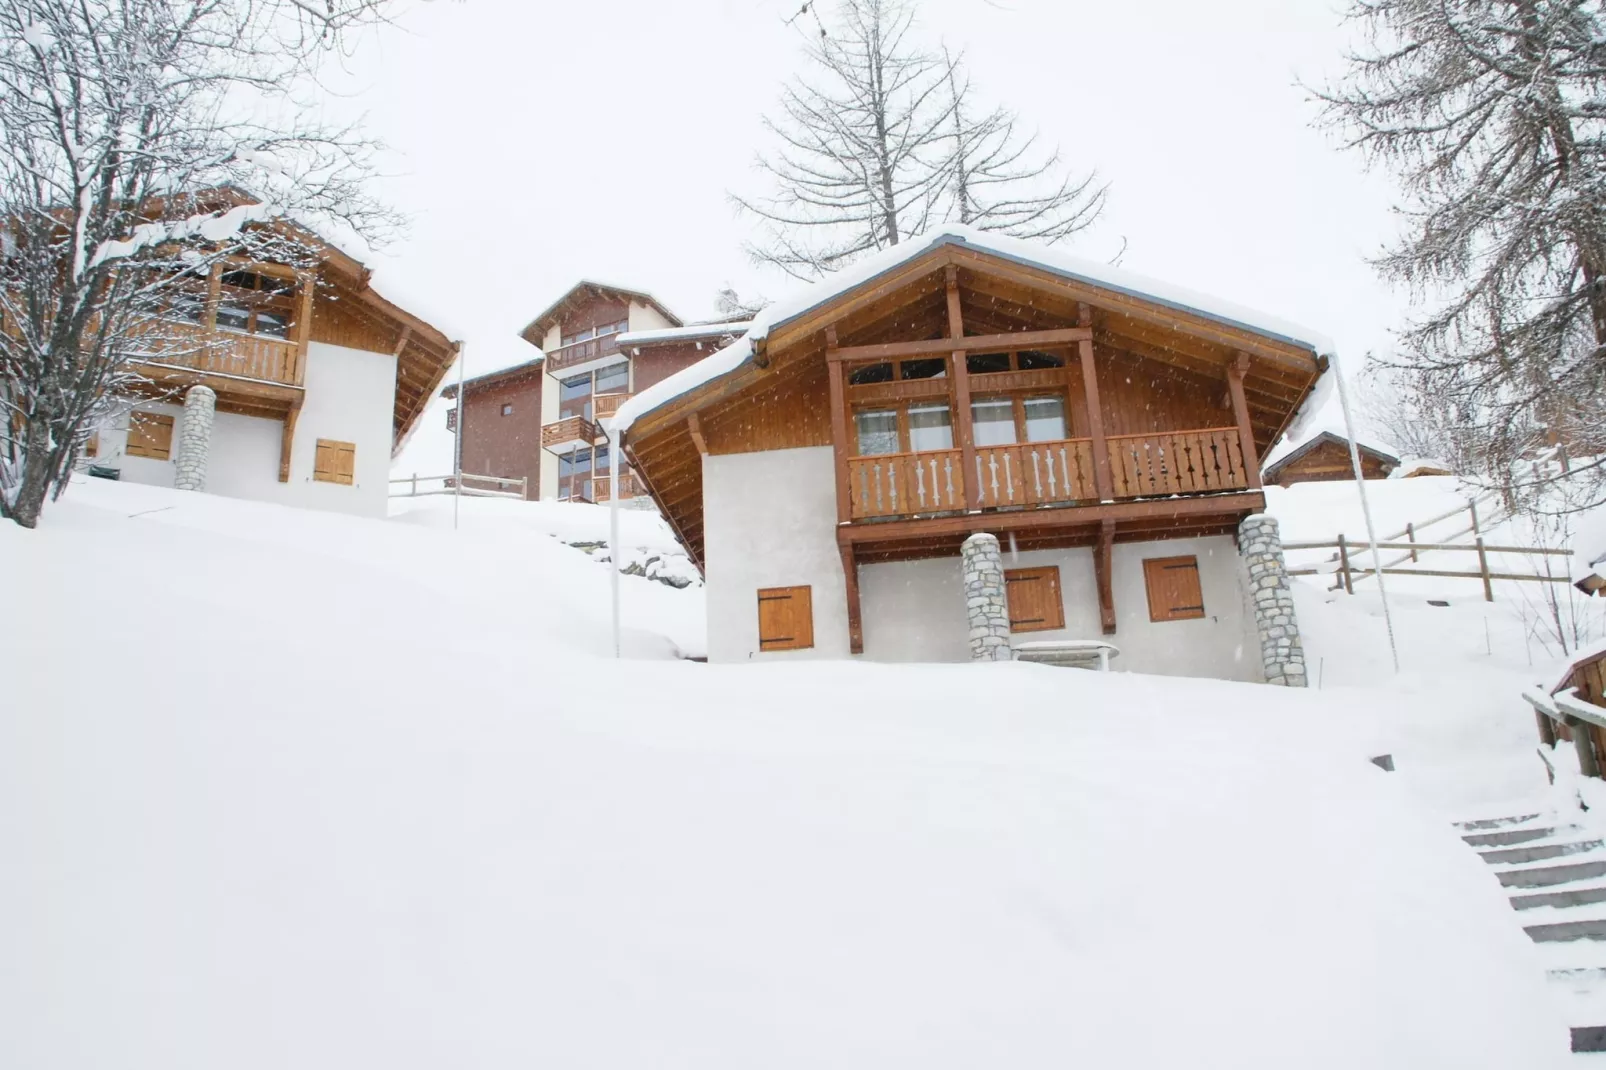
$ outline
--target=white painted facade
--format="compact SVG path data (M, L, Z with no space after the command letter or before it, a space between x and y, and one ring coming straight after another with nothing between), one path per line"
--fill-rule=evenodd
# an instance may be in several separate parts
M844 658L849 654L844 575L835 537L836 502L833 451L828 447L809 448L705 457L703 463L708 645L710 662L729 662L776 658ZM1059 566L1065 628L1015 634L1016 643L1057 639L1105 639L1121 649L1114 670L1261 682L1262 676L1258 639L1247 593L1247 575L1232 536L1115 544L1112 557L1112 585L1117 616L1117 633L1106 638L1100 624L1092 551L1087 547L1010 553L1007 533L1001 537L1006 568ZM878 661L968 662L968 626L959 555L951 557L859 566L864 657ZM809 651L758 651L757 590L800 585L812 588L815 644ZM1144 559L1196 555L1206 616L1195 620L1154 622L1149 619Z
M295 431L288 483L278 481L283 429L282 421L218 412L212 430L206 492L373 517L386 516L397 366L395 355L312 342L308 351L304 402ZM171 487L174 479L174 462L125 455L129 414L126 410L100 429L96 465L119 469L124 481ZM313 480L317 439L321 438L354 443L354 483L350 486ZM176 451L184 417L182 404L138 403L136 409L175 416L173 442Z

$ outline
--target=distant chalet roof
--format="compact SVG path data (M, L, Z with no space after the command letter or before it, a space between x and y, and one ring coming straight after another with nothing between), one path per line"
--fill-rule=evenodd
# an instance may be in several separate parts
M1347 451L1350 444L1350 439L1331 431L1324 431L1315 435L1263 468L1263 480L1273 482L1282 470L1323 444L1337 444ZM1357 441L1356 445L1359 452L1392 467L1399 465L1399 458L1379 448Z
M627 431L636 420L705 385L734 372L752 360L774 330L799 319L862 286L946 245L966 248L1083 283L1189 313L1276 341L1310 350L1319 358L1333 357L1337 350L1327 335L1251 309L1032 242L954 223L874 254L819 281L801 286L788 298L769 305L753 318L745 335L727 347L641 392L621 407L614 419L615 430Z
M621 299L638 302L654 308L674 326L682 326L682 320L655 297L649 293L591 280L582 279L523 328L519 335L532 345L539 346L544 343L546 333L559 319L565 308L590 300L603 299Z

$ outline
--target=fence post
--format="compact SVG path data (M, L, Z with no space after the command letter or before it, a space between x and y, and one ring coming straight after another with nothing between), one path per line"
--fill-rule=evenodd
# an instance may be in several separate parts
M416 471L412 474L411 483L411 496L417 496L417 475Z
M1588 723L1575 718L1568 718L1569 724L1577 754L1581 773L1585 776L1596 777L1601 776L1598 758L1593 745L1593 727Z
M1483 537L1481 534L1476 537L1476 544L1479 561L1480 571L1483 583L1486 602L1494 602L1491 579Z
M1479 534L1479 525L1475 499L1468 501L1468 507L1471 519L1471 523L1472 533L1476 535Z
M1342 584L1347 593L1353 595L1353 584L1351 574L1346 540L1344 534L1339 534L1337 541L1342 573Z
M1417 552L1414 547L1415 540L1414 531L1414 524L1408 523L1406 526L1406 533L1408 540L1414 545L1410 552L1410 558L1412 562L1418 562Z

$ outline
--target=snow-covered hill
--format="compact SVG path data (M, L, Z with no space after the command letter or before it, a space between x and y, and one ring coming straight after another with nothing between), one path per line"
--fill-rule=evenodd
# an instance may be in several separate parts
M1567 1033L1543 993L1542 968L1482 863L1427 804L1433 785L1369 765L1370 754L1417 745L1401 727L1447 721L1431 691L1350 681L1307 692L1020 665L694 664L700 591L626 577L627 661L609 658L607 568L579 549L596 519L520 503L473 503L456 533L433 506L381 523L98 481L77 485L33 533L0 524L0 1064L33 1070L330 1067L905 1067L1540 1068L1566 1058ZM1349 666L1377 656L1372 617L1312 590L1301 604L1317 652ZM1455 758L1422 743L1421 766L1449 770ZM653 546L648 517L626 544Z

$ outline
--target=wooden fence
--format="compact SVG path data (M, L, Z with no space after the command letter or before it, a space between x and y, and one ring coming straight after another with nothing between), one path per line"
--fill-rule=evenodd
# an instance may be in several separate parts
M528 500L528 480L461 473L461 494L479 497L493 497ZM456 492L455 482L460 477L450 474L443 476L421 476L416 473L410 477L390 480L391 489L389 496L393 498L452 494ZM408 489L397 491L396 485L406 485ZM419 483L427 484L422 490Z
M1381 570L1384 575L1398 575L1477 579L1482 581L1486 601L1494 601L1492 581L1548 582L1571 583L1570 574L1495 572L1490 568L1488 554L1519 554L1539 556L1571 556L1571 550L1519 546L1487 545L1480 533L1472 544L1379 541L1376 546L1379 551L1407 551L1406 555L1397 559L1392 567L1386 562ZM1350 542L1341 534L1334 542L1289 543L1284 545L1285 552L1304 550L1336 549L1336 568L1311 567L1290 569L1289 575L1319 575L1336 571L1340 579L1332 589L1343 589L1353 595L1355 579L1377 574L1377 569L1351 564L1351 554L1371 551L1373 545L1368 542ZM1397 566L1406 562L1418 563L1420 553L1428 551L1477 553L1478 571L1463 571Z

